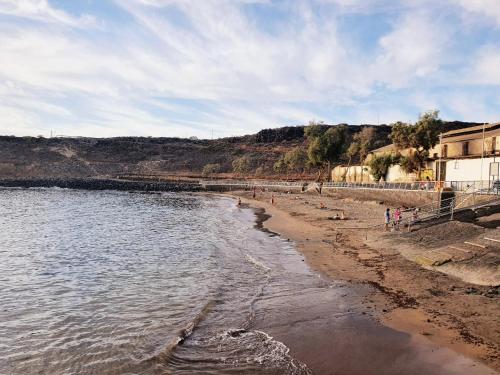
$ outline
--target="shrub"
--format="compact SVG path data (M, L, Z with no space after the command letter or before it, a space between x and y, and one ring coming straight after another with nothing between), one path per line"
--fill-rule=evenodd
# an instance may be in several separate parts
M232 164L233 168L233 171L236 173L244 174L249 172L251 168L251 161L249 157L247 156L243 156L233 160Z
M213 164L207 164L203 167L202 174L205 178L206 177L219 172L220 170L220 164L215 163Z
M384 154L380 156L374 155L368 164L370 168L370 172L373 177L375 181L379 181L380 179L385 178L386 175L390 166L396 164L399 158L390 154Z

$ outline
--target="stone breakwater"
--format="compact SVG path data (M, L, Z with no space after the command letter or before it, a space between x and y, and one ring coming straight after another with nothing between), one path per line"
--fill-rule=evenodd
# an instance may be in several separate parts
M21 187L25 188L36 187L55 187L72 189L95 190L119 190L126 191L130 190L143 191L147 191L194 192L203 190L201 186L197 183L172 181L163 181L159 182L145 181L118 180L114 179L75 178L44 178L42 179L0 179L0 187Z

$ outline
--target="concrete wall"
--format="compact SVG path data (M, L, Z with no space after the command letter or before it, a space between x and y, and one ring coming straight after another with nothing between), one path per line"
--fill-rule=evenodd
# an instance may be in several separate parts
M500 162L500 157L494 158L490 157L488 158L484 158L482 164L480 158L470 159L462 159L450 160L446 162L446 181L471 181L481 180L489 181L489 173L490 163L494 161ZM481 168L482 170L482 176L481 173Z
M332 171L332 180L336 182L374 182L374 181L370 173L370 168L367 166L354 165L356 166L336 166Z
M408 207L421 206L432 203L439 199L439 193L434 191L406 191L388 190L366 189L327 189L323 188L323 194L340 198L349 198L361 200L385 202L383 203L394 206L404 206Z

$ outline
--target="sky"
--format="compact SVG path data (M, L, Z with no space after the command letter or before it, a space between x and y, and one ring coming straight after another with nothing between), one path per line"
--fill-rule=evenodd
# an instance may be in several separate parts
M114 0L0 0L0 135L53 135L108 137L114 136L221 137L254 133L264 128L306 124L311 120L329 123L371 124L415 121L424 110L439 109L443 120L500 122L500 0Z

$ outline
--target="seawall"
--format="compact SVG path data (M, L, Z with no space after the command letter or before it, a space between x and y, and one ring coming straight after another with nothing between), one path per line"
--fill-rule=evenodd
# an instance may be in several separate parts
M440 197L440 193L435 191L426 191L418 190L414 191L404 190L391 190L371 189L367 189L325 188L323 190L323 194L342 198L349 198L368 201L378 201L394 205L398 205L410 207L423 206L438 201Z
M0 179L0 187L21 187L25 188L36 187L55 187L72 189L95 190L119 190L126 191L130 190L147 191L178 191L193 192L202 190L200 185L196 183L169 181L154 182L150 181L137 181L108 179L86 178L45 178L41 179Z

